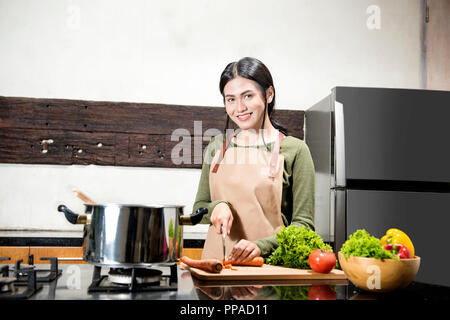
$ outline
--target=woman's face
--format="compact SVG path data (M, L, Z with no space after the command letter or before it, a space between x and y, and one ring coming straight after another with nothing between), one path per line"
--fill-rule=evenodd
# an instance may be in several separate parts
M259 130L262 124L264 113L264 108L265 104L263 94L255 81L238 76L227 83L224 88L225 106L228 116L243 130L248 130L250 129ZM271 102L273 98L273 90L271 86L266 92L267 98L267 103Z

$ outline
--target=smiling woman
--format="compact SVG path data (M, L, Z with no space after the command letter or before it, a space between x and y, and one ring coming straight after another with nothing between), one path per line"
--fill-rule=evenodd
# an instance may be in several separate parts
M230 117L241 129L267 129L261 131L261 137L264 143L264 137L265 131L270 131L272 127L287 135L287 130L271 117L275 104L275 90L272 77L269 70L261 61L249 57L245 57L237 62L233 62L227 65L221 76L219 87L221 93L224 98L224 102L228 116L225 129L228 129ZM251 119L252 121L246 121Z
M275 235L284 226L292 224L307 226L314 229L314 166L307 145L301 140L287 135L286 130L272 119L271 115L275 105L275 89L271 75L267 67L258 59L246 57L238 61L228 64L222 73L220 80L220 91L223 97L227 119L225 132L213 138L207 148L194 208L207 207L210 213L201 222L210 224L202 256L203 259L211 258L231 260L232 265L249 261L260 255L265 256L271 253L278 245ZM238 126L238 130L228 129L230 119Z

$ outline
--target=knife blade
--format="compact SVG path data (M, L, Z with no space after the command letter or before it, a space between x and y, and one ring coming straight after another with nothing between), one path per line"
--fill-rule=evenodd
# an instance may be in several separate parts
M222 238L223 246L223 259L226 260L226 248L225 241L226 243L225 239L226 235L224 231L223 230L223 224L221 227Z

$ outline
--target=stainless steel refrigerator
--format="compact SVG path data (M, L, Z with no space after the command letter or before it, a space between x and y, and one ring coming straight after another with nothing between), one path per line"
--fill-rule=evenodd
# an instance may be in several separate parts
M305 140L310 149L316 170L316 205L315 216L316 230L325 240L333 243L334 248L337 253L348 236L358 229L364 229L380 239L389 228L399 228L409 235L415 247L416 255L421 256L421 265L415 280L433 284L450 285L450 277L447 272L450 266L450 91L344 87L336 87L323 99L305 111Z

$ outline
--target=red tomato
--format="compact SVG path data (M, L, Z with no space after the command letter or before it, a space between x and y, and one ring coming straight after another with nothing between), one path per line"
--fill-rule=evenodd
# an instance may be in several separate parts
M312 285L308 293L308 300L336 300L336 293L333 288L328 285Z
M330 251L322 249L317 249L313 251L312 251L309 257L309 264L312 270L313 270L320 273L328 273L335 267L336 263L336 257L334 253Z

